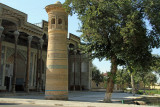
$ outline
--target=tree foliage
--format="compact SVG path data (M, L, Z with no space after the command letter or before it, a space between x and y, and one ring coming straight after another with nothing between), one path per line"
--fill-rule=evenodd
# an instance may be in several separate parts
M116 84L120 85L120 87L123 91L126 87L124 87L125 85L130 84L130 79L131 81L129 72L125 69L118 69L116 75Z
M153 58L153 62L151 66L152 71L153 71L159 74L160 76L160 56L158 55L154 55Z
M151 85L153 85L157 82L157 78L156 75L151 72L147 74L146 73L145 77L147 84L150 88Z
M103 73L102 75L101 72L97 69L98 68L94 66L91 68L92 74L92 79L96 84L100 84L99 83L104 81Z
M152 28L150 32L151 37L150 37L152 40L152 46L158 48L160 47L160 8L159 4L160 6L160 1L158 0L142 0L143 2L143 6L145 15L147 20L149 21Z
M144 0L66 0L64 4L64 6L69 13L71 14L76 13L78 14L78 18L81 20L82 24L80 31L83 33L81 37L82 41L87 45L81 47L83 47L85 53L90 53L91 57L94 58L99 58L100 60L104 58L107 59L111 60L111 71L107 84L107 94L105 98L106 98L109 103L111 96L111 94L113 91L114 84L114 80L116 75L118 65L127 65L130 70L131 71L135 71L139 69L148 68L148 67L151 63L152 58L151 53L151 46L149 46L152 39L151 38L152 35L148 36L146 26L144 20L144 7L142 6L147 5L142 1Z
M145 91L143 91L145 94L146 87L147 85L150 89L151 84L152 86L157 82L157 78L155 74L151 71L145 72L147 71L140 71L142 72L137 72L135 75L136 78L134 79L138 82L136 83L143 82L143 90Z
M146 86L150 87L151 85L153 86L157 81L156 73L155 75L152 70L153 69L147 70L149 69L145 69L148 71L143 70L138 72L133 73L133 78L135 82L135 86L138 86L134 88L136 88L137 91L139 89L139 85L140 85L142 81L143 83L143 89L145 94L145 92ZM117 69L116 78L116 83L119 84L121 89L123 90L127 87L130 87L131 83L131 79L130 72L129 73L127 69L119 69L118 71ZM126 87L123 86L126 84Z
M138 0L115 0L117 1L109 0L66 0L66 1L64 5L68 10L72 15L73 12L78 13L78 17L81 21L82 22L81 31L83 33L81 37L83 41L87 44L82 48L85 48L85 53L88 52L92 52L91 56L95 58L95 57L101 59L105 58L110 59L114 55L116 55L117 61L118 64L122 62L122 60L123 60L133 66L137 66L142 65L143 60L150 60L150 55L151 57L150 51L152 51L148 49L149 42L149 38L146 35L147 30L145 24L143 20L144 17L142 9L140 7L142 4L142 2ZM143 57L146 56L148 57Z
M145 12L145 14L148 20L149 20L153 30L154 30L155 33L160 34L160 16L159 18L160 14L160 8L159 4L160 6L160 1L158 0L143 0L143 4Z

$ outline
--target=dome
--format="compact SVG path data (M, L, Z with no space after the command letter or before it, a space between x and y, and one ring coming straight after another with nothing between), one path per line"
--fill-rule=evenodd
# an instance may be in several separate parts
M54 4L62 4L60 3L62 2L58 1Z

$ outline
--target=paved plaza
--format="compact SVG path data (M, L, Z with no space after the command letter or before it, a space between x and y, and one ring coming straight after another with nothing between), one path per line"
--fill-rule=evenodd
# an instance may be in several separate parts
M121 101L124 100L129 99L133 99L141 96L139 95L132 96L132 94L126 93L113 93L112 98L113 103L103 103L103 99L105 94L105 92L92 92L88 91L82 92L76 91L74 92L69 92L69 101L65 101L51 100L45 100L44 98L44 94L39 94L35 93L35 96L33 92L31 95L25 95L25 97L22 93L18 93L18 96L4 96L0 98L0 103L9 103L26 104L43 105L45 107L51 106L55 106L60 107L60 106L67 107L112 107L110 106L115 107L117 106L122 107L135 107L138 105L126 104L121 104ZM0 107L2 107L1 105Z

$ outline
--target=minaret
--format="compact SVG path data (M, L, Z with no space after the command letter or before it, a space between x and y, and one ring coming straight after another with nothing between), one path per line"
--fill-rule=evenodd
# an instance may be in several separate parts
M46 79L45 97L46 99L53 100L68 100L68 63L67 46L67 42L68 24L68 15L65 11L65 10L62 6L62 5L58 0L55 4L49 5L45 7L46 10L48 14L48 41L47 60Z

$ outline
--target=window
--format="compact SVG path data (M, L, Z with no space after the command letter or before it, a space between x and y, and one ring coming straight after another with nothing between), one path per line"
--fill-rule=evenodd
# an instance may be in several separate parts
M62 24L62 19L60 17L58 20L58 24Z
M55 19L54 17L51 21L51 24L55 24Z

